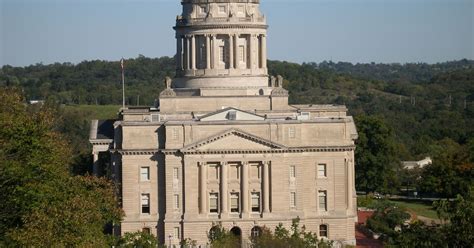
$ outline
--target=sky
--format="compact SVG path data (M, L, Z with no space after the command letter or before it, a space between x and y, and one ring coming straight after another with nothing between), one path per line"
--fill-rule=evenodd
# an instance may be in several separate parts
M261 11L266 15L269 26L268 35L268 58L274 60L285 60L298 63L305 62L340 61L356 63L396 63L419 62L435 63L461 59L474 59L474 0L261 0ZM177 15L181 12L180 0L0 0L0 65L24 66L39 63L48 64L58 62L67 62L78 63L85 60L118 60L122 57L133 58L140 54L149 57L173 56L176 50L173 26Z

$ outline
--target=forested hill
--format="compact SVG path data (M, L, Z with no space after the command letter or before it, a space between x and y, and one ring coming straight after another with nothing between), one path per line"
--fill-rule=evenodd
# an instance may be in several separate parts
M397 138L400 142L399 155L401 159L411 159L430 154L430 145L442 139L448 138L460 144L464 144L474 136L474 60L462 60L436 64L413 63L409 64L360 64L324 62L300 64L276 61L269 61L269 74L274 75L281 75L285 78L284 87L290 90L290 103L329 103L346 104L350 110L351 114L356 116L366 114L381 116L395 131ZM64 104L121 104L121 82L120 63L96 60L73 64L67 63L46 65L38 64L25 67L17 67L5 66L0 69L0 86L22 86L28 99L47 99ZM164 87L163 81L165 76L174 77L174 58L165 57L152 59L141 56L125 61L126 91L128 105L136 105L139 97L140 105L151 105Z

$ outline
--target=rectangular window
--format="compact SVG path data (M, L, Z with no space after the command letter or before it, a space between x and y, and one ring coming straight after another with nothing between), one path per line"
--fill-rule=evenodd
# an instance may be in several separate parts
M228 114L228 118L226 119L231 120L237 120L237 111L229 111Z
M320 230L319 234L321 234L318 236L323 237L328 237L328 226L326 225L320 225L319 230Z
M258 192L252 192L251 195L251 208L252 212L260 212L260 193Z
M318 192L319 206L319 210L322 211L327 211L327 191L320 191Z
M219 6L219 12L224 13L226 12L226 7L224 6Z
M180 168L176 167L174 168L173 169L173 179L178 180L179 180L179 169Z
M318 164L318 176L319 178L323 178L327 177L327 168L326 164Z
M296 208L296 192L291 192L290 195L290 207L292 208Z
M219 46L219 61L222 61L220 62L224 63L226 62L225 57L225 47L223 46Z
M246 61L245 58L246 60L245 55L245 47L243 46L239 46L239 57L241 62L245 62Z
M231 201L231 213L237 213L241 212L239 210L239 193L231 193L230 197Z
M141 202L142 214L149 214L150 212L150 195L148 194L142 194L141 197Z
M294 166L290 166L290 171L289 175L290 173L290 178L295 178L296 172L296 167Z
M180 238L180 228L178 227L174 227L174 238L175 240L179 240Z
M148 167L141 167L140 170L141 177L141 181L149 181L150 179L150 173L149 175L150 168Z
M210 213L218 213L219 211L218 206L219 198L218 193L210 193L209 198L209 205Z
M289 127L288 130L288 137L293 139L294 137L295 139L295 127Z
M181 207L180 206L179 194L175 194L174 197L174 209L177 210Z

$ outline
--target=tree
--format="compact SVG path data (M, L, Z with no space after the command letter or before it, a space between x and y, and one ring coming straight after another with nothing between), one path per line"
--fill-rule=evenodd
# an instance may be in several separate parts
M18 90L6 88L0 88L0 148L0 226L0 246L50 247L55 246L106 246L109 238L103 231L106 224L121 220L122 212L118 206L112 184L104 179L90 177L74 176L70 174L70 154L69 147L60 134L53 131L55 124L55 117L47 106L34 110L24 103L24 98Z
M395 143L392 129L383 122L383 120L377 117L365 116L357 116L356 123L359 135L355 156L356 162L356 187L360 190L365 190L367 193L376 191L390 193L400 185L395 173L400 169L400 163L395 153Z
M208 234L208 238L212 248L236 248L241 247L240 241L239 237L238 237L231 232L227 230L224 228L219 224L212 227Z
M129 233L125 233L125 235L120 239L118 243L118 247L125 248L156 248L158 245L157 238L153 235L149 233L139 231L137 232Z
M251 238L252 247L257 248L267 248L265 247L284 248L288 247L297 248L327 248L332 247L332 242L321 239L314 233L310 232L307 232L304 226L300 228L299 223L301 219L297 218L292 220L292 224L290 230L284 228L281 222L275 229L274 234L266 227L262 228L262 233L258 236Z

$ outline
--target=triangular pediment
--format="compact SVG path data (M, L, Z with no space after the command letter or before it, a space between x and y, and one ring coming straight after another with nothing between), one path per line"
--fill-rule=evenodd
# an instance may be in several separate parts
M284 146L253 135L237 129L231 129L217 135L208 138L202 141L187 146L182 149L183 152L194 151L202 152L211 151L263 151L277 149L288 149Z
M265 117L249 112L230 107L229 107L200 117L199 120L202 121L260 121L265 120Z

